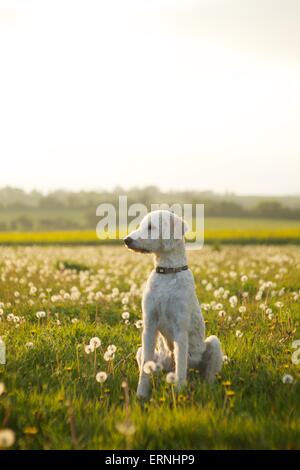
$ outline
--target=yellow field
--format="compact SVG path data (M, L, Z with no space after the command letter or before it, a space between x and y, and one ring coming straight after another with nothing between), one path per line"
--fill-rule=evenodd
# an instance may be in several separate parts
M205 221L205 243L216 243L220 242L229 243L300 243L300 221L278 220L250 219L218 218L207 218ZM76 230L74 231L27 232L4 232L0 233L0 244L99 244L104 242L98 239L95 230ZM108 240L103 243L118 243L118 240Z

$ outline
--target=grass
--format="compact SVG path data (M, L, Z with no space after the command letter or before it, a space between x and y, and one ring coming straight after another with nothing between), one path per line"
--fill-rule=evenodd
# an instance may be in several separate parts
M256 219L232 218L205 218L205 242L210 244L227 243L241 243L245 244L254 243L271 243L275 244L288 243L300 243L300 221L290 220ZM0 244L7 245L24 245L33 244L50 245L54 244L77 245L83 244L87 245L104 244L118 244L120 240L110 240L100 241L97 237L95 230L66 230L64 231L24 232L0 232Z
M154 376L152 399L143 405L138 402L135 395L138 376L135 353L140 343L141 330L134 325L141 316L140 304L143 284L151 268L151 257L133 254L120 247L2 247L0 254L0 334L7 347L7 364L0 367L0 382L4 383L6 392L0 396L0 428L9 428L16 434L13 449L274 449L292 449L300 447L300 369L292 360L292 342L300 338L300 246L226 246L216 250L210 247L189 254L189 263L194 273L197 291L202 303L208 334L217 334L221 339L224 352L229 358L215 384L209 385L202 382L196 371L190 371L187 387L173 398L171 385L167 385L164 372ZM103 342L95 353L86 354L84 348L95 335ZM105 362L103 355L109 344L118 347L112 362ZM97 371L107 371L107 381L102 385L94 379ZM282 377L289 373L294 379L292 384L283 383ZM237 295L238 305L232 308L228 299ZM130 313L129 324L125 323L122 314L125 310ZM36 318L37 311L45 311L46 317ZM220 309L225 311L225 316L219 315ZM257 299L257 292L261 292L261 300Z

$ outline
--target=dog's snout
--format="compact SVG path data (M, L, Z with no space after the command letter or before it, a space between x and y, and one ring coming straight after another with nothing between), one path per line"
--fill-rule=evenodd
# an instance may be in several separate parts
M124 238L124 242L127 247L128 245L128 247L132 244L133 240L130 236L128 236Z

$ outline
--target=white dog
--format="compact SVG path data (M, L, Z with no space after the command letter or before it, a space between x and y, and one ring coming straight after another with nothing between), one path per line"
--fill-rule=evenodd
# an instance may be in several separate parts
M195 290L194 280L192 272L188 269L183 235L188 229L184 221L172 212L165 210L159 210L150 213L143 219L138 229L129 234L124 240L127 247L138 252L154 254L155 268L150 274L143 297L142 304L144 329L142 339L142 347L137 351L137 356L140 372L137 395L142 398L146 398L150 391L150 376L144 370L144 365L149 361L156 361L165 371L175 370L176 385L179 389L185 384L187 375L187 368L197 368L205 380L212 382L222 366L222 355L220 343L216 336L211 336L205 339L205 325Z

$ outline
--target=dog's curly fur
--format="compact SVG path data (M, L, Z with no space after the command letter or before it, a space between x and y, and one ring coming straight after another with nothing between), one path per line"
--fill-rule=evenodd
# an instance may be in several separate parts
M144 364L149 361L154 361L167 371L175 370L176 378L176 385L179 389L185 384L187 376L187 368L197 368L205 380L212 382L222 366L222 354L220 342L216 336L211 336L205 339L205 325L195 290L194 279L190 269L170 274L160 274L153 270L147 282L142 301L143 319L144 326L142 338L142 346L137 353L137 360L140 371L137 393L139 397L144 398L148 397L150 392L150 376L144 372ZM143 219L138 229L130 234L125 240L126 245L132 250L144 253L154 253L155 266L168 267L180 267L187 264L183 234L188 230L183 220L168 210L159 210L150 213Z

